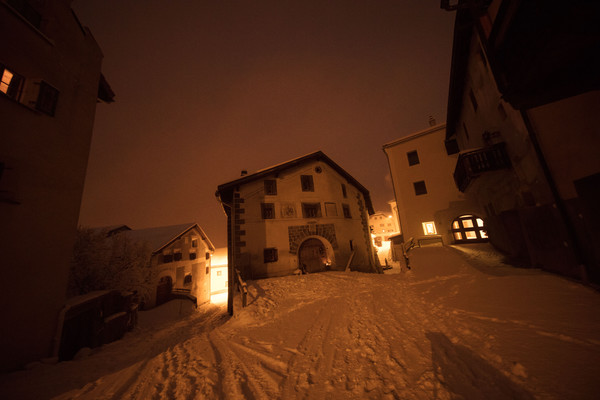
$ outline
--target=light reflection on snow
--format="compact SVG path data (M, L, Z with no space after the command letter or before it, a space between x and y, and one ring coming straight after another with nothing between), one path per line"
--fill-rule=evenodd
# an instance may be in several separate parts
M211 299L210 300L211 304L222 304L227 302L228 297L228 293L226 290L225 292L217 294L211 295Z

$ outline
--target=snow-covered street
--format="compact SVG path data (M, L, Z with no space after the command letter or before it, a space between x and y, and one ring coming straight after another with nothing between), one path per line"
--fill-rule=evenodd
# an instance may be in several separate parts
M0 376L0 397L8 399L158 399L162 398L185 399L365 398L428 399L593 399L600 390L600 293L565 278L536 270L505 266L483 245L479 247L423 247L411 251L412 270L382 275L357 273L331 272L278 278L249 282L249 306L243 309L237 304L234 318L227 316L225 305L206 305L194 310L189 302L176 300L140 315L140 326L119 341L104 346L74 360L53 365L39 363L26 370Z

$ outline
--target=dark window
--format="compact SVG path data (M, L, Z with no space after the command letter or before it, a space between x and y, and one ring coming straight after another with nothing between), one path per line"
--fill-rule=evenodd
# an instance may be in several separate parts
M417 151L416 150L414 151L407 152L407 155L409 166L416 165L420 163Z
M178 252L174 253L173 257L174 261L178 261L182 260L182 254L181 252Z
M306 218L317 218L322 216L320 203L302 203L302 207L303 217Z
M14 100L19 100L19 96L22 88L23 77L8 69L0 64L0 91L9 97Z
M341 184L342 192L344 198L347 198L347 193L346 186L345 184Z
M191 260L195 260L197 256L195 252L191 252L190 254L189 252L189 259Z
M463 129L465 133L466 139L468 140L470 139L468 130L466 125L463 121Z
M469 96L473 106L474 110L476 111L478 107L478 104L474 93L472 89L469 92Z
M173 255L171 254L166 254L168 255L163 255L163 263L169 263L173 261Z
M312 175L301 175L301 183L302 191L307 192L314 192L314 184Z
M196 239L192 239L191 243L191 247L195 248L198 247L198 240Z
M192 275L190 274L186 274L188 275L185 275L183 283L185 284L183 285L188 285L192 283Z
M414 182L413 184L415 192L416 195L420 195L427 194L427 191L426 186L424 181L417 181L419 182Z
M52 116L54 115L59 94L58 90L54 88L45 82L41 80L40 85L39 94L37 100L35 108L40 111Z
M35 27L39 29L41 25L42 17L40 13L26 0L8 0L7 3L14 9L23 17Z
M265 249L264 250L264 262L266 263L273 262L277 262L278 260L278 252L276 248L267 248Z
M211 253L207 252L205 254L205 258L207 261L210 257L210 254Z
M326 216L337 216L337 210L336 203L330 202L325 202L325 206Z
M265 180L264 183L264 187L265 195L276 195L277 193L277 189L276 180Z
M209 274L210 270L210 267L207 266L206 269L206 274Z
M342 204L343 212L345 218L351 218L350 208L349 205L345 204Z
M274 204L272 203L261 203L261 214L263 219L274 219L275 217L275 211Z
M349 240L350 249L351 251L354 250L353 244L353 240Z

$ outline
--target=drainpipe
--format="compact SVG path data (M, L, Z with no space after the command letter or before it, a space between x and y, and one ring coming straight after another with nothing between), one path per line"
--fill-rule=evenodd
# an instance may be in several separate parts
M577 237L575 228L569 216L565 203L561 197L554 179L547 163L540 145L537 139L536 133L532 123L526 111L522 109L520 112L528 132L529 138L533 146L540 165L552 194L557 209L566 228L568 237L573 247L573 252L580 270L581 278L584 283L588 284L587 267L582 255L582 247Z

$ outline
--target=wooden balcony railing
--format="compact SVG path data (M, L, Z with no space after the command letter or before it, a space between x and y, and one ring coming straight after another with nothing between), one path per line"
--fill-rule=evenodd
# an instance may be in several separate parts
M466 152L459 155L454 173L454 178L456 185L461 192L465 191L473 179L485 172L503 169L510 168L511 164L506 151L506 146L504 142L472 151Z

